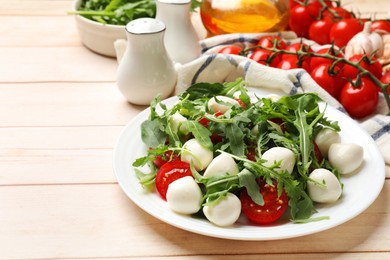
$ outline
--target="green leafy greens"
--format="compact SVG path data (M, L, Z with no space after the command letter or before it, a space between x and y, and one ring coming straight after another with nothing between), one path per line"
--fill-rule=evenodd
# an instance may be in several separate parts
M228 175L206 178L191 165L191 170L195 179L202 187L204 194L204 206L216 203L230 192L237 192L244 188L257 204L262 205L264 201L259 190L258 179L262 178L272 185L276 181L279 196L284 188L288 196L291 219L297 223L303 223L311 221L317 221L326 217L311 219L312 214L316 212L313 202L306 192L306 184L309 179L308 175L311 170L322 167L331 170L338 177L338 173L325 159L320 162L316 159L313 140L316 134L323 128L330 128L336 131L340 131L338 124L327 119L319 107L320 98L314 93L297 94L292 96L283 96L277 102L267 98L259 98L248 94L245 81L238 79L234 82L222 83L197 83L188 88L185 92L178 96L179 101L169 109L157 98L152 102L150 118L141 125L142 140L150 148L145 157L139 158L133 163L133 167L139 167L150 163L157 154L161 155L168 150L180 153L184 142L190 138L195 138L204 146L213 151L214 157L221 153L229 153L238 164L240 171L237 175ZM268 149L275 146L285 147L294 152L297 163L292 174L274 171L281 162L275 162L273 166L269 167L264 166L260 155ZM235 98L239 97L242 105L232 106L223 114L218 116L208 109L207 103L209 99L220 95ZM169 121L176 112L187 119L174 131ZM155 172L151 166L151 173L146 176L140 175L140 181L148 185L152 183ZM212 138L216 133L222 141L213 143ZM199 122L207 118L207 128ZM254 151L254 159L249 159L248 154Z

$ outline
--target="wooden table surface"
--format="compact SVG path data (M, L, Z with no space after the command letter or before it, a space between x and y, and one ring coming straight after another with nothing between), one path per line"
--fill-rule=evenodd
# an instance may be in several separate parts
M344 224L326 231L301 237L276 241L250 242L227 240L202 236L173 227L149 215L136 206L119 187L112 168L112 154L115 143L125 125L145 107L128 104L116 88L115 77L117 66L116 60L98 55L85 48L80 42L74 18L66 13L72 6L72 0L0 0L0 259L53 259L146 258L161 259L178 257L197 258L251 259L288 257L300 259L325 258L360 259L390 259L390 180L388 175L380 196L365 212ZM351 1L345 1L347 7L365 14L374 13L378 16L388 17L389 0L373 1Z

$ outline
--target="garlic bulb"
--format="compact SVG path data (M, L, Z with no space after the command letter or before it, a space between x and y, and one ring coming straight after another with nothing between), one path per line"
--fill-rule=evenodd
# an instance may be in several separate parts
M375 52L375 57L382 57L383 53L384 46L382 38L378 33L374 32L370 32L371 22L366 22L364 25L363 31L356 34L348 43L345 49L345 58L349 59L352 56L358 54L365 54L368 56Z

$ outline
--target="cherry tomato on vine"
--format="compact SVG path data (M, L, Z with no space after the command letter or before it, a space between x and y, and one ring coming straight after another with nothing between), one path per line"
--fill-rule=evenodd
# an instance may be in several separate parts
M371 60L366 56L363 54L357 54L352 56L351 56L348 60L355 63L355 64L359 64L361 67L369 71L376 77L379 79L382 77L382 67L379 61L375 59ZM344 69L344 73L345 77L349 79L353 79L357 77L359 70L355 67L351 65L347 64L345 64Z
M330 38L330 31L333 25L333 21L329 18L323 18L325 19L315 21L310 25L308 34L310 39L321 45L329 44L331 43Z
M312 14L312 12L308 6L297 5L290 10L290 14L289 25L290 29L296 33L298 37L303 37L308 38L308 34L309 28L312 22L314 22L316 18L316 16Z
M192 173L190 169L190 164L179 160L174 160L176 161L170 161L164 164L158 171L156 175L155 185L157 190L163 199L166 200L166 193L168 189L169 184L178 179L187 176L192 176Z
M343 54L336 48L332 47L327 47L320 49L313 53L320 54L328 54L331 56L336 57L343 58ZM310 62L310 67L313 68L321 64L331 64L334 62L333 59L322 57L311 57ZM343 65L344 64L338 63L337 62L337 66L342 67Z
M354 18L350 18L348 19L344 19L337 22L333 25L330 31L330 39L332 43L333 41L335 45L341 48L347 45L347 44L352 37L358 33L362 31L363 27L362 21Z
M370 26L371 31L380 30L382 30L388 33L390 33L390 20L374 20L376 21L372 21L371 28Z
M342 87L341 82L342 81L338 78L341 76L340 72L340 68L336 67L332 70L330 64L320 64L312 70L310 74L311 76L316 82L319 85L331 95L336 98L338 97Z
M257 44L259 46L265 47L267 48L271 48L275 46L278 49L285 49L287 46L286 42L280 37L278 36L264 36L260 38Z
M231 46L226 46L222 48L218 51L218 53L223 54L230 54L239 55L239 54L242 50L243 49L239 47L234 45L229 45Z
M386 73L380 78L382 79L380 79L382 83L386 84L390 84L390 71ZM390 94L390 86L388 89L388 93ZM382 92L382 89L379 90Z
M285 57L280 61L276 67L284 70L294 69L298 68L302 68L306 70L308 73L310 70L310 66L308 61L306 60L302 60L300 63L297 56L293 56L291 57Z
M246 189L243 189L240 194L240 198L243 212L249 220L253 222L261 225L265 225L270 224L274 222L279 219L283 215L287 208L288 204L288 198L286 193L283 188L283 190L280 197L278 197L277 184L275 180L272 185L267 184L265 180L261 179L258 183L260 192L263 197L264 201L263 207L255 203L247 193Z
M345 19L354 18L354 17L353 13L349 11L342 7L330 7L330 8L325 10L323 13L323 17L325 18L329 18L334 21L342 19Z
M291 44L287 48L286 46L286 51L293 52L295 53L301 50L304 52L309 53L313 52L313 51L309 45L304 43L299 42ZM309 56L302 56L301 59L302 65L300 66L294 66L296 67L294 68L299 67L303 68L309 72L310 70L310 65L311 57ZM296 61L298 60L298 56L295 54L283 54L282 57L282 63L284 59L286 60L290 59L292 61Z
M376 85L370 80L366 78L361 78L361 83L357 85L356 80L346 83L340 94L339 100L350 116L357 119L365 117L371 115L375 110L377 106L378 102L378 91Z
M280 59L279 55L274 56L271 62L270 57L272 55L272 51L263 49L258 49L256 50L250 54L249 58L259 63L264 65L268 65L275 68L280 61Z

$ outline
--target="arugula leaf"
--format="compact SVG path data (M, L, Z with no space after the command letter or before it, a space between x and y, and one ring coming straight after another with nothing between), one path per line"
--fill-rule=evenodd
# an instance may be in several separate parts
M154 148L165 142L166 138L165 134L160 128L160 122L157 120L145 120L141 125L141 137L143 142L149 147L150 147Z
M182 123L182 125L188 129L194 136L197 141L203 146L209 149L209 150L213 150L213 143L212 143L210 138L211 132L201 124L197 121L192 120L188 120Z
M226 136L229 141L229 146L233 154L237 156L244 156L245 154L245 148L243 140L244 140L244 135L241 129L238 125L233 123L228 123L225 128L225 132Z
M256 176L249 171L248 169L244 168L238 175L239 179L239 183L241 187L245 187L248 193L248 194L255 203L261 206L265 205L264 204L264 200L262 195L259 190L259 185L256 181Z

